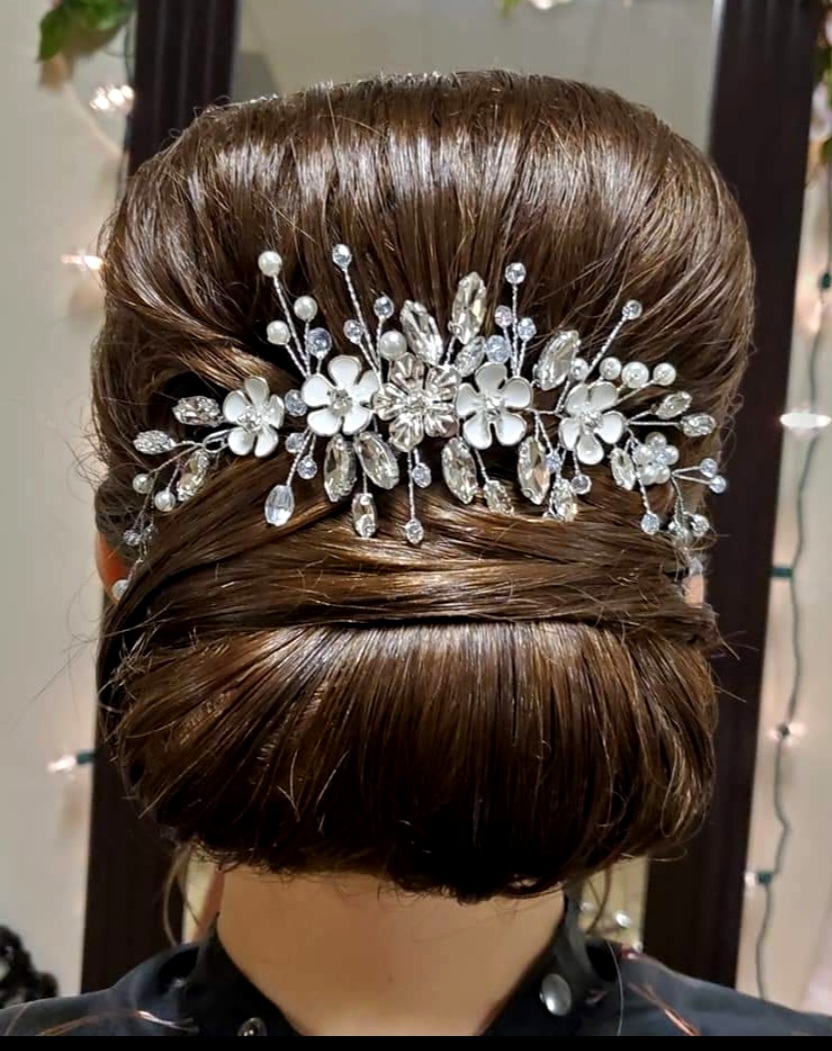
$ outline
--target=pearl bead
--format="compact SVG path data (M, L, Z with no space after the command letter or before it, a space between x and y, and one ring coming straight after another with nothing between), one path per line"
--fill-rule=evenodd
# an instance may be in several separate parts
M173 510L176 505L176 499L173 493L169 489L165 489L158 492L154 497L154 504L157 510L163 513L167 513Z
M283 266L283 261L281 256L276 251L265 251L258 257L258 265L261 272L267 276L274 277L279 275Z
M379 351L382 357L388 360L395 360L403 356L407 350L407 342L404 334L396 330L389 330L382 335L379 341Z
M286 345L290 342L291 334L289 327L283 320L277 320L270 323L267 327L267 338L270 343L277 345Z
M318 310L318 305L315 299L310 296L301 296L295 301L293 309L296 317L302 321L309 322L313 320L317 314Z

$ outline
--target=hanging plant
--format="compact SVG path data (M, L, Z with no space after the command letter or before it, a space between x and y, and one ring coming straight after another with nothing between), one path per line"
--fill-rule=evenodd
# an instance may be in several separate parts
M46 61L79 43L96 46L100 46L129 20L135 8L135 0L57 0L41 20L38 61Z

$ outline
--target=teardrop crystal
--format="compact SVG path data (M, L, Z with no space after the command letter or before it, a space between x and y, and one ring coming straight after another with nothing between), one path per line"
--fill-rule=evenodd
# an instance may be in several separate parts
M485 484L483 488L483 493L487 507L493 512L498 513L509 514L513 513L514 508L508 492L502 483L493 479L489 479Z
M366 474L375 485L388 490L393 488L399 483L400 475L398 462L390 446L376 434L364 431L354 439L354 447L360 463Z
M572 522L576 516L578 511L578 503L574 492L568 481L563 478L558 478L553 485L550 497L548 515L564 522Z
M283 526L291 517L295 508L294 496L290 487L281 484L276 486L270 491L265 504L265 516L268 523L274 526Z
M325 451L323 472L324 480L324 489L330 501L334 503L347 496L351 493L355 485L357 477L357 469L355 455L350 443L340 434L333 437L328 443Z
M555 334L545 346L533 370L534 378L540 388L545 391L553 389L562 383L569 375L571 364L580 347L581 341L578 333L573 330L564 330Z
M655 415L664 420L668 420L673 419L683 414L690 407L692 399L690 394L684 391L679 391L666 395L655 409Z
M406 301L400 313L400 320L409 345L415 354L426 363L435 365L440 362L443 351L443 342L436 321L422 304L411 301Z
M176 441L169 435L164 432L157 430L143 432L136 436L133 443L136 450L141 453L153 455L171 451L176 447Z
M203 396L195 396L178 400L173 409L173 414L180 423L193 426L212 426L222 421L222 412L219 405L214 399Z
M681 426L684 434L689 437L702 437L710 434L716 429L716 421L712 416L702 413L686 416L681 422Z
M521 491L526 498L536 505L541 505L545 499L550 485L551 474L547 463L545 450L536 437L528 437L521 444L518 451L518 479Z
M483 279L476 273L470 273L459 282L451 313L449 329L463 345L467 345L480 331L485 318L487 293Z
M441 457L443 478L450 491L464 504L470 504L478 491L476 465L473 455L464 440L460 438L453 438L443 446Z
M377 515L375 502L371 493L361 492L354 496L351 510L353 526L357 535L366 539L374 536L377 530Z
M610 454L610 466L614 481L620 487L631 491L636 483L636 470L630 455L622 449L614 448Z
M210 463L210 456L202 449L197 449L188 458L176 486L176 493L179 500L184 502L192 498L204 483Z
M459 375L463 377L472 374L483 362L485 355L485 339L481 336L477 336L461 349L454 359L453 366Z

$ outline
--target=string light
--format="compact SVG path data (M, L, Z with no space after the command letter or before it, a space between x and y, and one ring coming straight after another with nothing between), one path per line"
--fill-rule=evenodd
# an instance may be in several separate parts
M103 257L81 250L74 253L65 254L61 256L61 261L64 265L72 267L84 273L96 273L100 271L103 265Z
M116 85L110 84L99 86L96 90L89 104L92 109L97 112L115 114L128 114L132 109L134 98L134 90L129 84Z
M93 763L95 756L94 750L85 750L72 754L66 754L52 761L47 764L47 772L51 774L68 774L72 772L80 766L87 765Z
M796 546L790 564L773 566L772 578L787 581L791 614L792 681L782 719L768 733L775 743L772 803L775 817L780 827L772 868L746 871L745 882L748 888L762 887L765 898L763 914L755 945L755 973L758 995L766 1000L765 949L772 922L775 885L784 868L786 850L792 831L792 822L786 810L783 795L785 750L806 731L804 725L796 720L804 672L801 625L801 612L797 587L797 575L806 547L806 500L809 482L819 443L825 429L832 421L828 415L817 411L819 359L823 343L826 300L832 285L832 165L827 165L825 188L827 220L826 263L817 285L820 324L814 332L808 355L808 408L788 410L780 419L791 434L804 435L808 438L797 483L796 504Z
M549 10L556 6L572 2L572 0L527 0L531 5L540 10Z

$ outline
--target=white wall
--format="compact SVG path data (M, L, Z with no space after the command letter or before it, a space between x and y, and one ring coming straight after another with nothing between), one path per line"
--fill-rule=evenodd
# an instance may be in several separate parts
M29 0L2 0L0 7L0 60L3 105L0 114L3 161L0 173L0 313L3 334L0 355L0 447L3 451L3 513L0 517L0 616L0 921L22 934L38 967L56 973L64 993L76 992L79 982L88 841L89 767L80 769L74 780L46 773L47 762L62 754L92 746L94 711L91 638L96 629L101 593L93 581L91 493L74 463L87 406L89 348L101 318L98 286L61 264L61 254L94 244L98 228L114 200L123 121L96 116L87 104L93 89L104 81L123 82L124 66L114 42L110 53L77 60L72 78L60 84L59 69L51 71L52 85L41 84L37 62L37 22L47 5Z
M383 71L393 73L505 67L576 79L614 88L625 96L651 106L680 132L702 147L706 141L716 41L712 27L714 0L635 0L629 5L617 0L586 0L540 12L524 2L506 18L495 0L241 0L241 54L264 56L272 83L257 82L249 61L243 60L235 98L245 98L255 94L287 93L308 85L328 81L341 82Z
M806 502L806 546L797 581L804 671L796 722L803 733L788 744L784 772L784 804L794 827L786 851L784 872L774 886L773 922L766 941L765 962L768 996L773 1000L832 1013L832 978L827 979L825 994L812 979L822 966L832 976L832 766L832 697L829 690L832 631L832 561L829 542L832 517L832 426L822 435L813 466ZM771 869L779 829L771 802L775 743L769 734L783 719L792 680L791 614L787 581L773 580L771 590L760 731L749 854L749 869ZM819 317L817 310L817 280L825 265L827 225L823 171L810 182L806 194L790 373L788 405L797 405L806 400L808 351ZM802 440L786 432L784 446L773 563L788 564L794 555L796 539L796 486L806 447ZM763 893L755 888L746 893L738 985L744 990L755 991L754 944L762 921ZM829 305L819 363L819 405L832 416L832 319Z

